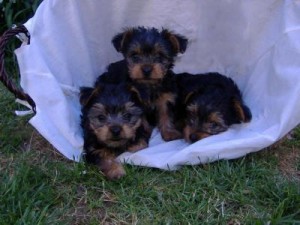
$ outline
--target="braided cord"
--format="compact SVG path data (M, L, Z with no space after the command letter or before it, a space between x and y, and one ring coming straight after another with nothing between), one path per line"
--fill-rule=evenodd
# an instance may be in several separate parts
M26 93L15 85L9 77L5 69L4 62L5 57L4 50L5 52L5 47L10 39L21 33L24 33L28 38L28 40L30 40L30 36L28 31L24 25L20 25L15 28L10 29L5 32L4 33L0 38L0 78L1 82L5 85L7 89L15 95L15 97L28 102L32 108L35 114L36 112L36 105L32 98Z

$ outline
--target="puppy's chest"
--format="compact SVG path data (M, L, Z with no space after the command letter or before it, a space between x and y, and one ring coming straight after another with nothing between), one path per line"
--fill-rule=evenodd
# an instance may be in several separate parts
M139 84L138 86L137 84L137 89L140 95L142 102L144 106L147 110L155 110L156 106L156 103L159 98L164 91L164 89L162 85L160 84L155 85L145 84Z

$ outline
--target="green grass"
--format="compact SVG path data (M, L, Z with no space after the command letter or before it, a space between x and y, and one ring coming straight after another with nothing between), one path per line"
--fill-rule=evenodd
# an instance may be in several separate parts
M126 165L127 176L116 182L108 182L95 167L67 160L58 154L53 147L38 134L28 123L29 117L16 117L12 112L20 107L14 103L14 97L0 84L0 225L15 224L96 224L228 224L300 224L300 128L296 128L290 138L273 147L237 160L221 161L205 165L193 166L184 166L180 170L172 172ZM1 21L5 21L0 27L1 33L16 20L20 22L27 20L33 12L35 5L28 5L27 1L10 1L6 0L0 5L1 13ZM10 74L17 80L17 73L12 60L8 57L7 62Z
M108 182L95 167L79 163L69 162L53 152L53 148L42 139L28 126L26 129L36 136L35 144L26 150L22 149L10 151L1 154L0 175L2 182L0 188L0 224L101 224L105 222L111 224L235 224L298 224L300 220L300 206L299 180L292 179L295 174L289 174L290 177L285 176L280 172L278 155L290 153L294 150L285 147L286 153L281 153L281 147L252 155L236 160L218 162L200 166L186 166L177 171L172 172L126 165L127 176L116 182ZM290 142L280 144L286 147Z
M0 23L0 33L3 33L6 29L11 27L14 24L21 24L25 22L31 17L34 15L34 12L42 1L43 0L29 0L25 1L21 0L4 0L0 1L0 21L4 21Z
M10 171L0 168L4 172L1 176L2 183L0 187L1 201L0 209L1 215L0 213L1 219L0 224L45 224L45 222L52 222L56 221L55 216L56 211L55 207L60 201L60 197L57 193L54 185L47 173L41 171L39 166L30 165L25 161L20 160L17 167L14 170ZM11 162L5 166L14 167Z

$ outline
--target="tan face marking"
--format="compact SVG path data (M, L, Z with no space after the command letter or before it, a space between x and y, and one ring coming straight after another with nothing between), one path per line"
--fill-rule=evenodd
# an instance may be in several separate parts
M157 63L156 63L152 65L152 70L150 74L151 75L145 76L142 69L144 65L142 64L137 64L129 65L129 72L130 78L137 81L138 82L148 82L146 81L152 82L152 80L162 80L164 77L167 71L165 70L161 64Z
M194 142L203 138L220 133L228 129L228 127L225 122L221 113L219 112L212 112L208 115L206 117L199 115L199 109L197 104L191 104L187 106L187 109L189 113L187 118L186 119L186 124L184 128L184 137L186 141L190 142Z
M96 136L99 141L105 143L107 146L116 148L117 147L125 147L128 141L135 138L136 131L141 124L142 120L141 116L142 112L140 108L139 108L132 102L127 102L124 106L123 110L116 114L109 114L105 106L99 103L92 106L88 114L89 122L89 126L90 128ZM117 134L113 134L112 131L116 125L120 128L120 132Z

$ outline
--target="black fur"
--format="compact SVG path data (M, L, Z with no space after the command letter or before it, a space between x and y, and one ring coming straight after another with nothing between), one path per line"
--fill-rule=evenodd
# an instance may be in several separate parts
M183 122L180 125L183 130L187 126L193 127L193 131L206 133L207 136L227 130L230 125L250 121L252 117L250 109L245 105L240 91L238 87L232 79L218 73L211 73L194 75L186 73L183 73L176 76L178 91L178 103L177 107L178 109L175 120ZM215 112L223 123L221 126L210 127L206 129L203 124L208 123L210 115ZM189 106L194 106L194 108L190 107L196 112L189 112ZM189 137L184 137L190 141ZM194 121L192 125L190 121ZM195 119L190 117L197 117Z
M127 28L121 33L116 35L112 40L112 42L117 51L123 53L124 60L113 63L108 66L107 72L100 76L98 82L115 83L125 82L130 83L138 90L143 104L143 108L148 121L152 127L158 125L162 133L163 139L167 141L176 139L181 137L180 133L175 128L173 115L172 111L175 106L176 96L177 98L176 83L172 69L175 58L178 53L182 53L186 51L188 40L184 37L174 33L165 29L159 31L155 28L135 27L137 28ZM166 110L159 110L162 108L166 108Z
M87 162L98 165L100 168L109 179L115 179L119 178L125 174L121 164L114 161L117 156L143 141L143 143L147 144L150 137L145 128L143 111L141 102L137 92L133 89L131 85L124 83L115 84L103 83L98 80L93 88L85 87L81 87L80 100L82 106L81 125L83 130L85 157ZM122 134L128 129L130 136L128 137ZM107 137L103 134L107 132Z

